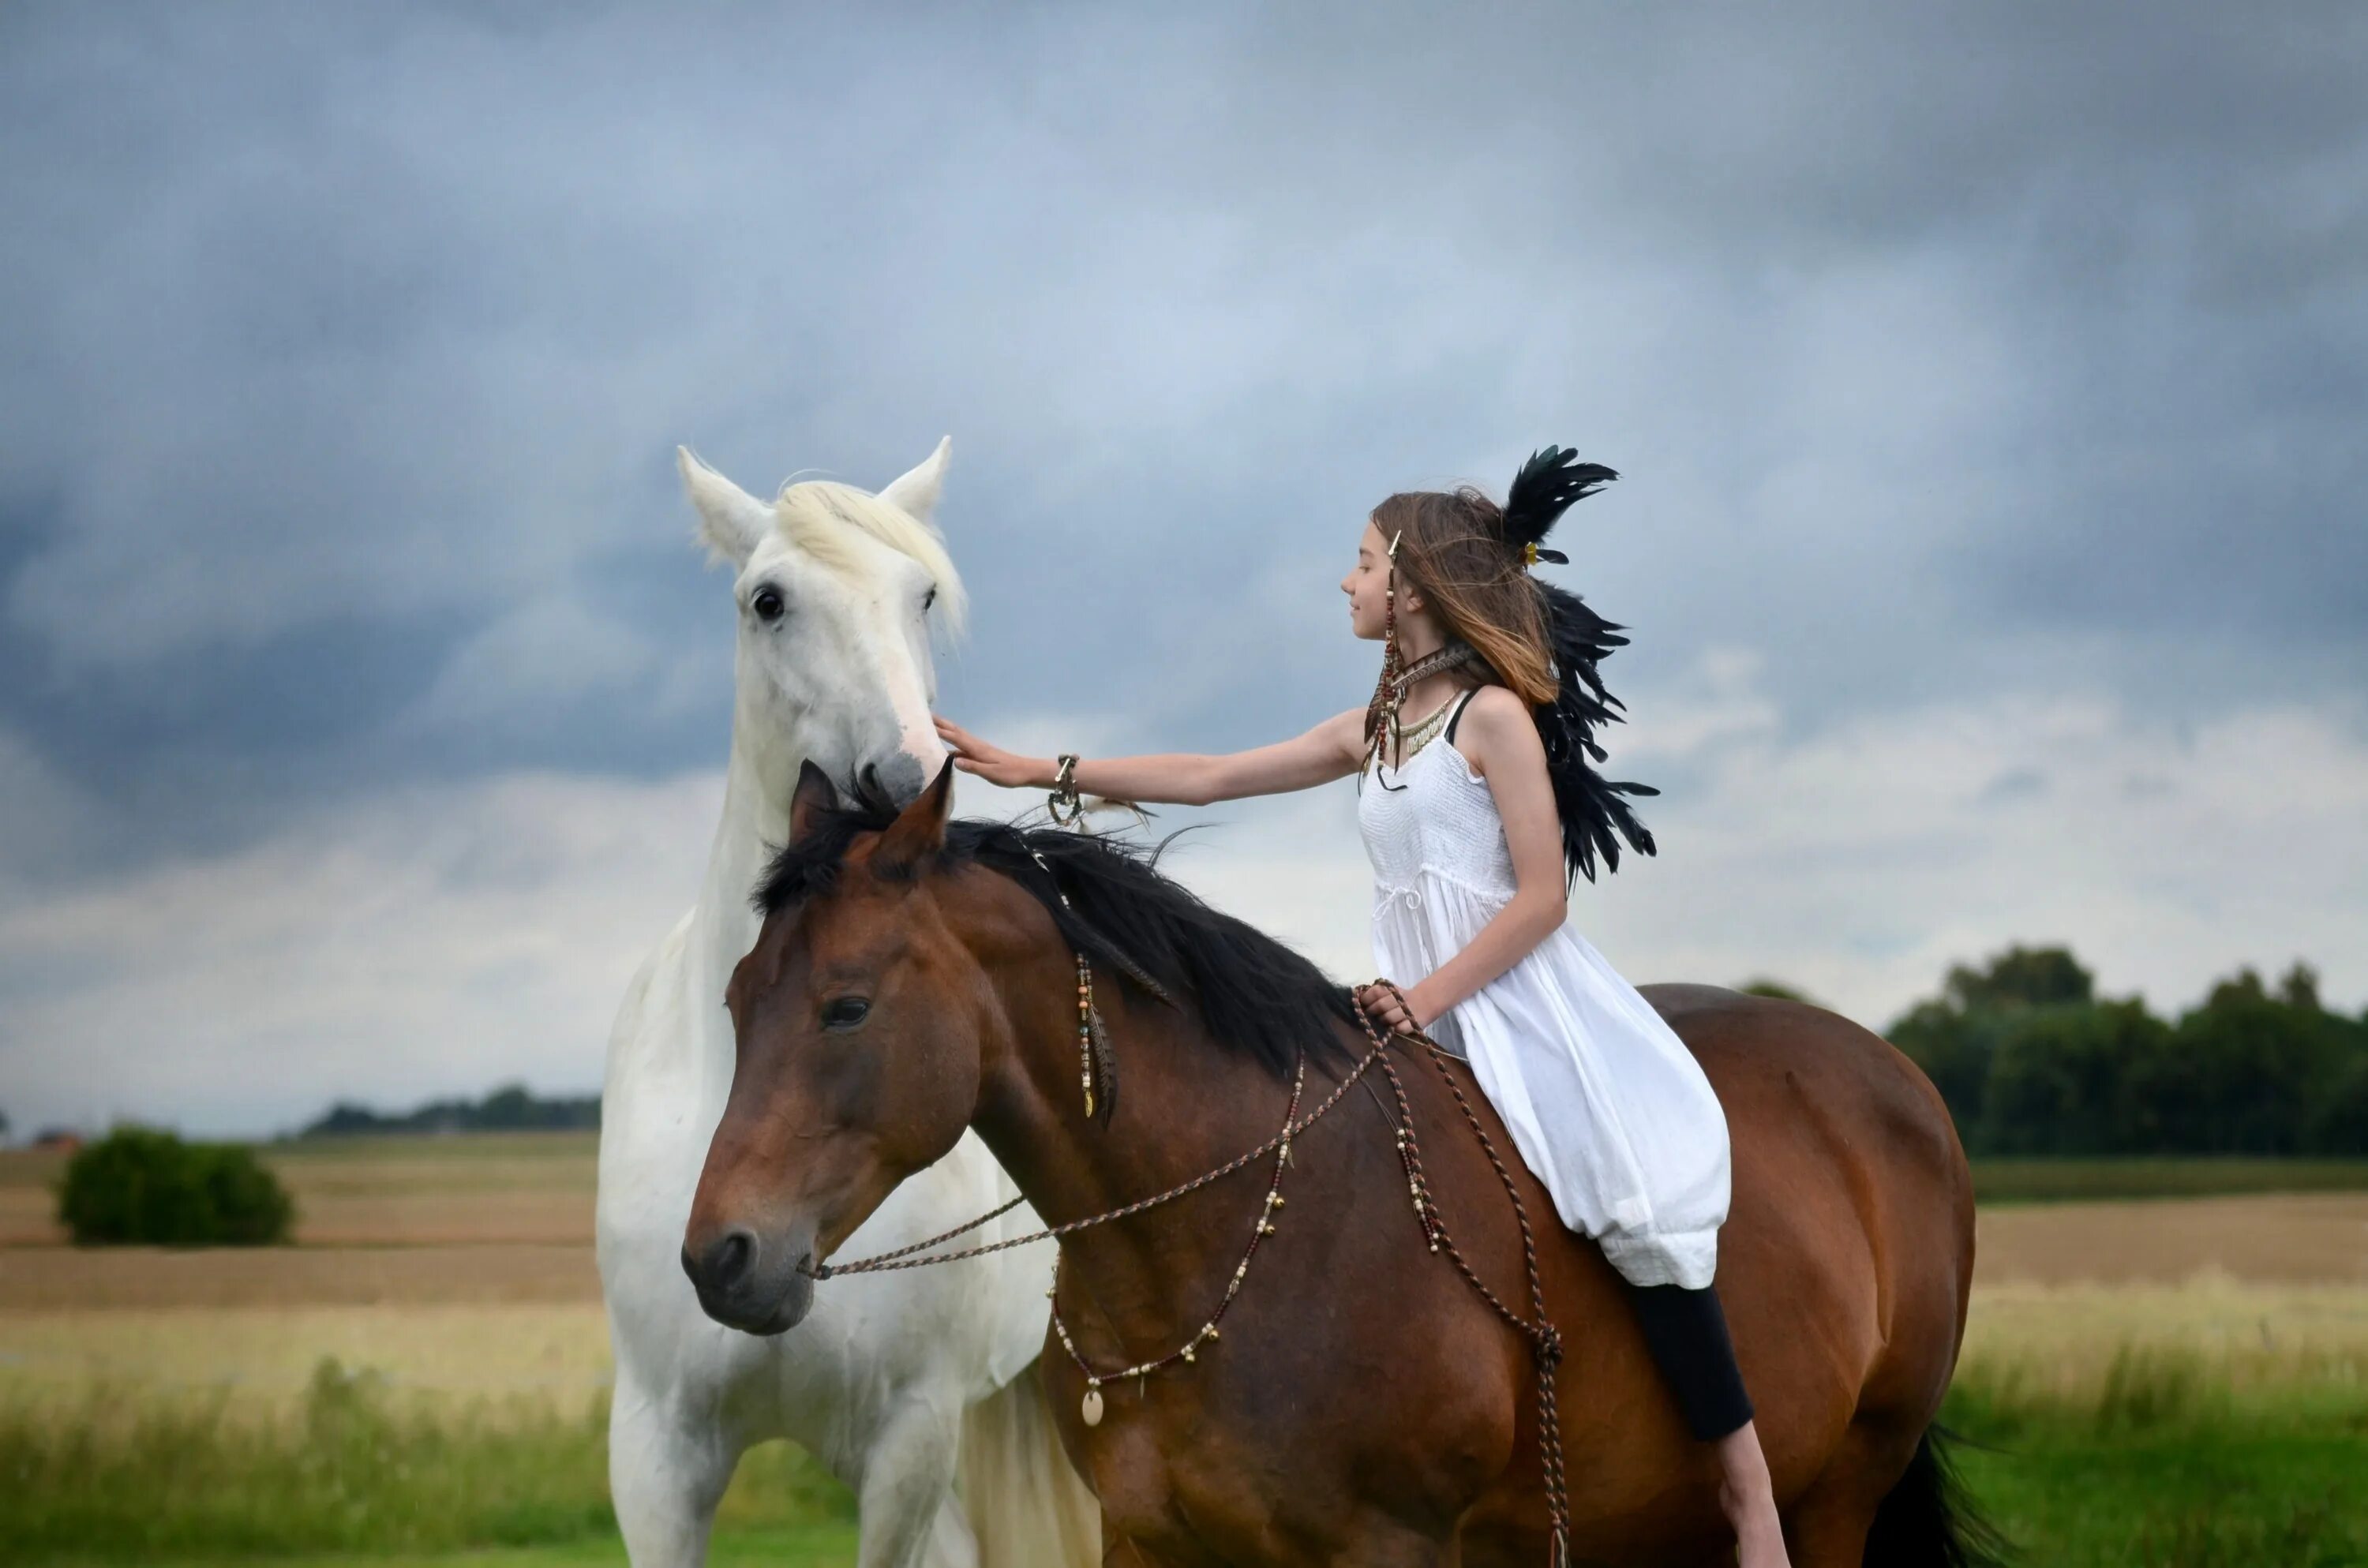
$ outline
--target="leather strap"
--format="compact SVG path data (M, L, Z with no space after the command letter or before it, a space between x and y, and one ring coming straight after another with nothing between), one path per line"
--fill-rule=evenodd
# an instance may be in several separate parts
M1452 744L1456 729L1465 707L1478 689L1476 687L1466 691L1459 700L1456 710L1448 722L1443 737L1448 744Z

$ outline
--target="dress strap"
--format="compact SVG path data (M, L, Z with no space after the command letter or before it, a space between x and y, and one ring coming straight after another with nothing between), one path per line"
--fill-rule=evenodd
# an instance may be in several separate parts
M1448 744L1452 744L1456 729L1462 716L1463 709L1479 688L1475 687L1467 690L1458 701L1456 709L1448 720L1443 737Z

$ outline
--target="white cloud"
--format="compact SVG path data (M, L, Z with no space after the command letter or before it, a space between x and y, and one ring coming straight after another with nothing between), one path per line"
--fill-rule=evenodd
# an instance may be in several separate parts
M1680 688L1631 694L1632 721L1609 738L1613 776L1656 782L1665 758L1696 770L1691 788L1637 804L1662 850L1576 890L1571 918L1632 982L1785 980L1874 1028L1936 987L1949 963L1977 960L2014 941L2066 942L2111 995L2141 993L2158 1013L2192 1005L2211 983L2248 962L2271 974L2299 957L2318 968L2328 1006L2368 1006L2368 737L2342 714L2286 706L2234 712L2186 731L2142 719L2104 695L2000 696L1867 717L1804 740L1787 740L1780 713L1756 683L1763 662L1750 649L1710 649ZM1167 868L1209 898L1299 947L1343 979L1367 979L1369 873L1358 841L1351 781L1304 796L1224 803L1202 813L1166 809L1159 828L1200 819L1213 824L1180 842ZM1041 722L984 731L1019 750L1037 747ZM2019 775L2037 784L1994 792L1996 781ZM1115 732L1117 744L1157 744Z
M17 1123L139 1117L209 1131L267 1131L293 1124L342 1096L391 1104L521 1077L546 1090L597 1090L609 1022L633 968L692 900L722 796L721 774L700 774L647 785L527 775L384 797L350 814L311 822L239 855L157 868L0 915L0 948L10 953L9 1012L0 1037L1 1102Z
M2368 740L2343 715L2281 706L2234 712L2182 734L2135 718L2107 698L2079 694L1932 705L1785 741L1747 649L1709 652L1679 690L1638 694L1614 754L1617 775L1655 780L1657 762L1685 759L1697 782L1641 807L1663 850L1576 894L1572 918L1632 981L1784 979L1873 1028L1935 986L1945 969L2018 940L2066 941L2112 994L2140 991L2158 1012L2180 1008L2241 962L2272 971L2298 957L2318 967L2330 1006L2368 1004ZM392 1105L520 1076L549 1090L596 1086L610 1017L632 968L692 899L722 795L718 774L638 784L529 775L393 793L349 815L308 822L239 855L156 868L0 915L10 1006L0 1040L1 1101L19 1124L136 1114L211 1131L268 1131L347 1096ZM1368 872L1357 838L1352 780L1303 795L1159 812L1154 832L1203 820L1163 864L1206 897L1298 947L1344 981L1369 977ZM1123 719L1038 711L977 724L991 740L1034 754L1156 747ZM957 811L1002 816L1040 803L1040 792L998 790L963 775ZM1996 793L1994 781L2019 773L2037 784Z

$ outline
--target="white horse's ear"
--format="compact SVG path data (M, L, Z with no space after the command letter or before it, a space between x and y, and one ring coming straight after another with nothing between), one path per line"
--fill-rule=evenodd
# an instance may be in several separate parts
M929 457L878 492L878 498L892 504L925 526L933 526L933 515L940 492L943 475L950 450L951 438L949 435L941 438Z
M686 448L677 446L677 466L700 521L700 537L716 557L744 567L775 521L772 508L749 495L726 478L707 466Z

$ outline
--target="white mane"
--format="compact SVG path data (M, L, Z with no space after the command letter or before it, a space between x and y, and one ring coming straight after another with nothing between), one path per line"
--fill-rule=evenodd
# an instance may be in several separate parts
M825 566L860 580L866 572L860 553L848 548L848 529L858 530L919 563L929 573L939 593L936 606L951 635L961 635L966 625L967 592L935 526L918 521L898 506L848 484L821 479L784 483L774 504L778 524L784 536Z

